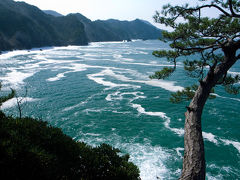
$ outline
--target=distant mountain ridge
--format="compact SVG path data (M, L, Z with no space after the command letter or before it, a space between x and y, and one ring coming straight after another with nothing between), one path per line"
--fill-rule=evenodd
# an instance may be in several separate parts
M131 39L156 39L161 37L161 30L150 24L150 23L143 20L137 19L133 21L122 21L111 19L103 21L103 20L92 21L81 14L77 13L64 16L55 11L49 10L42 11L36 7L23 2L16 2L12 0L0 0L0 52L5 50L24 49L29 49L34 47L53 46L78 45L86 45L90 42L107 41L119 41Z
M87 35L87 37L90 42L107 41L119 41L131 39L156 39L162 36L162 31L149 23L149 22L142 20L138 19L131 21L121 21L113 19L105 20L100 20L92 21L81 14L77 13L78 14L71 14L77 17L84 25L85 31Z
M63 16L63 15L55 11L51 10L43 10L44 13L57 17L59 17Z

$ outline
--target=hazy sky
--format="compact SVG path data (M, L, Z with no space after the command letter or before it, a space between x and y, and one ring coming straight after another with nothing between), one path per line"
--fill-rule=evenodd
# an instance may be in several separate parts
M187 3L196 4L197 0L180 0L182 1L174 0L15 0L18 1L24 1L28 3L36 6L43 10L54 10L64 15L71 13L76 13L78 12L82 14L92 20L96 20L99 19L104 20L112 18L122 20L133 20L137 18L146 20L154 24L153 16L156 10L161 10L162 5L169 3L174 4L178 3L179 4ZM160 27L162 26L157 26Z

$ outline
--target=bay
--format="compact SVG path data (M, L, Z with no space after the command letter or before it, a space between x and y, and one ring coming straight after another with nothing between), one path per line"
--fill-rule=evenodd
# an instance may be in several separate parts
M177 64L177 71L168 80L150 80L149 75L162 68L172 66L166 59L152 56L152 50L168 49L168 45L156 40L146 41L136 40L132 42L104 42L92 43L88 46L51 47L27 51L23 50L10 52L0 55L0 80L3 85L3 93L8 93L10 87L16 89L19 97L23 97L27 88L27 96L22 104L24 115L42 119L47 121L52 125L62 128L65 133L76 139L95 146L104 143L110 144L126 153L130 153L130 160L138 166L143 180L166 179L177 179L181 171L183 151L183 141L184 113L189 102L185 102L178 104L172 104L169 100L171 93L193 84L196 80L188 77L183 69L182 57ZM239 131L240 123L240 95L235 96L227 94L220 85L216 90L216 99L208 100L203 113L203 133L205 144L207 168L207 180L240 179L240 135ZM14 99L3 104L2 109L5 113L17 116L16 101ZM239 61L231 70L231 74L240 74Z

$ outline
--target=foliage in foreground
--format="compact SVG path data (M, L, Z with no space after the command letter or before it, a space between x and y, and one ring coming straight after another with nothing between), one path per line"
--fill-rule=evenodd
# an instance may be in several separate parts
M119 150L112 147L110 145L104 144L94 148L89 146L84 143L75 141L70 137L64 134L61 129L50 126L45 122L29 118L19 118L7 117L4 113L0 111L0 179L51 179L109 179L139 179L139 170L134 164L128 161L130 155L118 156Z

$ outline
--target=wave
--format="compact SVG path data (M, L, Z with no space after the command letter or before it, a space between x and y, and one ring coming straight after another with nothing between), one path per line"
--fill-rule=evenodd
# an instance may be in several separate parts
M13 107L17 106L17 99L15 98L13 98L9 100L5 102L4 102L0 108L2 110L8 109ZM40 99L36 99L29 97L18 97L18 99L23 99L22 103L20 104L24 104L28 102L34 102L39 100Z
M126 76L120 75L116 75L113 71L109 69L106 69L100 72L101 73L91 74L87 75L89 79L93 80L94 81L99 84L104 85L102 86L106 86L110 87L106 89L111 89L117 87L127 87L140 88L140 86L137 86L129 84L117 84L109 81L105 81L103 76L110 76L115 77L119 80L126 81L128 81L128 78L124 77Z
M82 106L89 102L92 98L102 93L98 93L96 94L95 94L91 96L89 96L86 100L81 102L78 104L68 107L64 108L63 111L70 111L71 110Z
M125 64L135 65L148 66L152 66L157 67L155 66L160 67L172 67L175 65L165 64L159 64L149 63L151 64L147 63L134 63L121 61L120 63Z
M240 102L240 99L238 98L234 98L221 96L215 93L212 93L210 94L220 98L233 100L238 101Z
M139 104L130 103L132 104L130 105L138 111L138 113L147 115L152 116L156 116L161 118L166 121L164 123L165 128L166 128L170 130L176 134L180 136L183 136L184 134L184 130L180 128L181 129L175 128L171 128L170 125L171 120L170 119L167 115L166 117L166 113L162 112L149 112L145 111L145 108L144 108Z
M158 87L160 87L166 90L173 92L180 91L184 89L185 88L181 86L177 86L176 87L175 82L171 81L159 80L150 80L146 81L137 81L151 86Z
M216 136L211 133L202 132L203 138L204 138L209 141L217 145L218 145L218 140L217 142Z
M171 120L167 115L166 117L166 113L160 112L146 112L144 108L139 104L135 104L131 103L132 107L136 109L140 114L145 114L151 116L157 116L165 120L164 125L166 128L170 130L176 134L180 136L183 136L184 134L184 129L180 128L174 128L170 127L170 121L171 123L170 119ZM240 142L229 140L218 137L217 136L212 134L213 133L202 132L203 138L213 143L218 146L220 144L220 140L223 144L227 145L231 145L237 149L240 154Z
M47 51L52 50L58 47L42 47L40 48L34 48L27 50L19 50L7 51L3 51L1 55L0 54L0 59L8 59L16 56L23 55L34 54L38 53L42 53L43 51Z
M215 164L207 164L207 168L211 169L212 173L211 172L207 172L206 175L208 180L218 180L229 179L229 176L228 178L223 175L235 175L233 176L238 177L239 175L239 169L233 168L229 166L219 166ZM215 174L212 174L213 173Z
M220 137L220 140L226 145L231 145L235 147L238 151L240 154L240 142L229 140L225 139L221 139Z
M164 89L169 91L174 92L181 90L185 89L184 88L180 86L176 86L175 84L176 83L172 81L158 80L134 80L127 77L123 75L114 73L110 68L107 68L99 73L93 74L88 75L88 78L95 81L96 82L105 86L109 86L110 88L119 87L131 87L140 88L140 86L133 85L129 84L116 84L108 81L104 81L104 78L101 76L110 76L115 78L118 80L125 82L146 84L152 86L156 87L160 87ZM126 70L128 71L126 72L131 74L133 72L130 70Z
M130 161L132 161L139 167L141 179L146 180L168 179L171 177L169 170L165 165L167 160L173 155L169 153L162 148L158 146L151 146L151 145L147 143L143 145L141 144L133 144L125 143L120 146L121 148L126 150L129 152L131 156Z
M64 77L65 77L65 74L69 72L65 72L65 73L56 74L58 75L56 77L48 78L47 81L55 81L59 80Z
M141 96L145 93L139 91L135 92L130 92L120 93L120 91L116 91L116 92L110 94L109 93L105 99L108 101L118 100L122 100L124 95L132 95L134 96L134 100L141 98L146 98L146 96ZM139 94L141 95L138 95Z
M11 72L6 73L5 77L0 77L0 80L4 82L1 84L5 85L9 84L12 88L17 89L19 85L23 85L24 84L24 80L34 75L36 73L34 72L22 72L15 70L17 69L12 69Z
M132 142L135 139L130 140L131 142L124 142L122 138L118 135L114 133L116 129L112 128L113 133L109 137L103 138L99 135L94 133L88 133L87 135L84 133L79 133L80 140L77 136L75 139L77 139L93 146L96 146L102 143L107 143L112 145L112 146L121 150L125 153L129 153L130 157L129 161L130 161L137 165L140 171L140 176L142 180L148 180L169 179L174 179L173 176L179 175L180 169L173 171L166 166L169 159L174 159L174 161L178 161L177 154L173 151L163 148L160 146L152 146L149 141L150 140L145 139L144 143L138 143Z
M177 153L177 154L182 160L183 156L182 153L179 151L184 151L184 148L180 147L179 147L175 149Z
M78 107L82 106L84 103L82 102L78 104L76 104L76 105L64 108L63 111L69 111Z
M229 74L236 75L240 75L240 72L236 72L228 71Z

